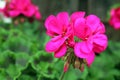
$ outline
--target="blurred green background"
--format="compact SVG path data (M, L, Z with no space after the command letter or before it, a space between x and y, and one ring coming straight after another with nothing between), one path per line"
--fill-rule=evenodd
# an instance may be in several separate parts
M10 24L2 22L2 20L0 20L0 80L58 80L63 70L64 63L61 59L57 59L53 57L53 54L48 54L44 49L46 42L50 39L46 34L44 26L44 22L45 18L49 16L51 14L56 14L61 11L68 11L70 14L75 11L86 11L86 14L94 14L101 18L101 19L105 25L106 29L106 33L108 37L109 41L108 44L108 48L102 53L96 56L95 60L91 67L90 68L86 67L85 68L84 72L80 72L78 69L74 69L73 70L72 65L69 70L64 76L64 80L120 80L120 30L114 30L108 23L108 12L112 6L118 3L120 3L120 0L58 0L32 0L34 4L38 5L40 9L40 11L42 15L42 20L38 21L34 21L33 23L29 23L28 20L21 24L15 25L14 22L10 23Z

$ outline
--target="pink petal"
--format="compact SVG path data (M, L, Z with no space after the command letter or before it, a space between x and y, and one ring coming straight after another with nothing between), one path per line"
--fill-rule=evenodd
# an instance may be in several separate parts
M74 12L70 17L73 22L78 18L83 18L85 16L85 12L81 11L77 12Z
M39 20L40 18L41 20L41 15L38 10L35 14L35 18Z
M36 5L35 8L36 11L35 14L35 18L39 20L41 19L41 15L39 11L39 9Z
M14 9L15 7L16 6L12 3L10 3L9 6L10 9Z
M0 9L0 13L3 12L3 9Z
M111 17L109 20L109 23L112 27L116 21L116 18L115 17Z
M110 25L114 27L114 29L120 29L120 19L116 16L114 16L110 18L109 23Z
M16 5L16 3L17 1L21 1L22 0L11 0L10 2L10 6L12 3L12 5Z
M103 34L97 34L93 36L93 44L94 48L92 49L96 52L99 53L105 50L107 46L108 40L107 41L107 36Z
M84 41L85 42L81 42L77 43L76 44L74 48L74 51L76 56L82 58L87 58L90 54L92 50L92 45Z
M9 14L11 17L15 17L19 15L21 13L17 10L11 10L10 12L9 10Z
M31 0L16 0L14 4L15 5L17 6L17 9L21 10L25 10L24 9L29 7L33 4L31 4Z
M46 48L45 48L47 52L54 52L58 50L61 46L62 45L63 45L66 39L67 38L65 38L60 35L61 36L56 36L56 37L51 39L46 45Z
M59 26L60 24L62 28L63 27L68 26L69 22L69 16L67 12L61 12L56 16L58 17L56 17L59 23Z
M113 9L115 8L111 9L110 14L110 16L114 16L115 12L115 9Z
M81 51L87 54L88 54L92 51L93 47L92 43L89 42L91 41L84 41L80 49Z
M76 20L74 26L75 35L81 39L83 39L83 40L89 36L91 35L91 29L89 28L90 27L85 24L85 19L83 18L79 18L77 19Z
M28 17L32 17L34 15L35 11L35 7L32 5L27 5L30 7L26 7L28 8L24 10L23 8L22 12L23 14Z
M119 22L115 22L114 25L115 30L116 29L120 29L120 20Z
M93 62L95 58L95 56L94 52L90 52L92 53L86 58L87 64L87 66L91 67L90 66Z
M59 24L58 26L58 22L55 16L51 15L46 19L45 24L45 26L48 32L48 34L54 34L52 35L57 34L61 34L62 32L62 28Z
M65 55L67 50L67 48L66 44L63 44L56 52L55 50L54 56L57 58L59 58Z
M98 26L99 28L100 20L97 16L93 15L90 15L86 17L86 23L89 27L90 25L90 27L93 33L94 32L95 32L97 28Z
M65 36L71 36L72 39L74 35L73 27L69 26L67 26L67 28L65 32Z
M48 30L46 32L47 35L49 35L49 36L54 37L55 36L55 33L54 33ZM57 36L57 35L56 36Z
M105 33L106 29L105 31L105 27L103 23L101 22L94 33Z

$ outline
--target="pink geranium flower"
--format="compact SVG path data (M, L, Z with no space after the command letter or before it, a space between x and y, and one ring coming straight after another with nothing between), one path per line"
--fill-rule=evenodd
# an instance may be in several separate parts
M93 15L90 15L84 18L84 16L80 17L79 17L75 20L74 27L75 34L81 41L76 43L75 48L74 46L75 55L79 57L80 58L84 58L86 59L89 66L90 66L93 61L94 61L95 53L100 53L106 49L107 45L107 38L105 34L103 33L105 33L105 29L103 24L101 23L99 18L97 16ZM75 16L76 18L76 15Z
M116 8L111 9L110 14L109 24L115 29L120 29L120 7Z
M47 18L45 22L45 26L47 30L47 34L53 38L46 44L46 51L49 52L54 52L54 56L58 58L59 58L65 55L65 54L67 50L67 43L69 43L69 42L72 38L72 28L69 24L69 17L67 12L62 12L57 15L58 16L51 15Z
M37 19L41 19L41 15L37 6L31 3L31 0L11 0L7 5L6 7L9 9L6 9L6 10L10 17L16 17L21 15L25 16L29 18L34 17Z
M69 64L71 64L76 68L80 69L82 72L84 68L84 64L87 64L89 67L93 62L95 57L95 53L100 53L106 49L107 45L107 37L105 34L105 28L103 24L98 17L94 15L90 15L86 17L85 16L85 12L81 11L83 12L79 11L81 12L75 12L69 17L67 12L61 12L56 16L51 15L47 18L45 22L45 26L47 30L47 34L53 38L46 44L46 48L45 48L47 52L54 52L54 56L58 58L65 56L64 57L65 61L66 61L64 65L64 72L66 72L68 70L69 66ZM74 53L76 54L73 54Z

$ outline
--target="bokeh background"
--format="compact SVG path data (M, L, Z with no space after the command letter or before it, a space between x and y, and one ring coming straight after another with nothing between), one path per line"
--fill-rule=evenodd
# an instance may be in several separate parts
M109 25L108 20L109 16L109 12L113 5L120 3L120 0L32 0L32 2L38 6L39 6L40 13L42 14L42 19L39 21L35 20L35 21L31 23L28 21L15 25L14 22L8 23L4 23L0 17L0 80L59 80L59 78L63 71L64 61L60 59L53 58L53 54L49 54L44 50L46 42L50 39L46 34L44 24L45 19L51 14L57 14L57 13L62 11L66 11L70 14L75 11L85 11L87 16L89 14L94 14L101 18L101 20L105 25L106 29L106 33L108 37L109 40L107 50L102 53L96 56L94 63L92 64L90 68L85 67L84 71L82 73L81 71L77 69L73 69L71 65L69 70L64 76L64 80L120 80L120 30L116 30L112 27Z

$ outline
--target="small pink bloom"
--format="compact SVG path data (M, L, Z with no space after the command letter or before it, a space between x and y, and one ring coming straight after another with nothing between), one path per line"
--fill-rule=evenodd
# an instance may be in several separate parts
M46 51L49 52L54 52L55 57L59 58L65 55L65 54L67 50L67 44L65 44L69 42L67 42L70 38L71 40L72 31L71 26L69 24L69 17L67 12L62 12L60 13L56 16L51 15L47 18L45 22L45 26L47 30L47 34L52 37L53 37L46 45Z
M10 17L16 17L20 15L23 15L29 18L31 18L31 17L35 16L36 19L41 19L41 14L39 12L38 7L31 3L31 0L11 0L9 4L7 6L9 7L8 12Z
M110 14L109 24L113 27L115 28L113 29L120 29L120 7L116 8L111 9Z

